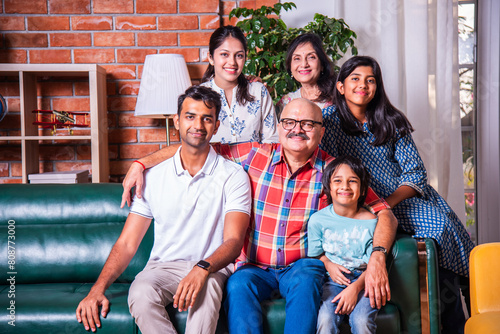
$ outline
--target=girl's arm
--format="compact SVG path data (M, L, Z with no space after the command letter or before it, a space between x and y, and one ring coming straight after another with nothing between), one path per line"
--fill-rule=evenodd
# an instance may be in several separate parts
M403 185L398 188L389 196L385 199L391 208L394 207L402 201L409 198L419 195L419 194L416 190L409 186Z
M143 174L144 169L150 168L166 160L174 155L180 146L180 144L173 144L164 148L138 160L140 163L133 162L130 167L122 184L124 189L122 195L121 207L122 209L126 203L130 208L131 202L131 190L135 185L135 194L138 198L142 198Z
M411 134L410 134L398 139L395 146L395 158L401 169L400 186L396 189L397 190L385 199L392 208L405 199L424 194L423 189L427 183L427 174L422 160L418 152L418 150L412 138Z
M335 311L336 314L350 314L354 309L357 303L358 296L360 292L364 289L365 276L365 272L363 272L356 281L348 286L332 300L332 303L339 302Z
M275 108L273 104L272 99L266 87L263 84L261 90L262 101L261 99L262 113L262 122L261 127L262 139L262 143L275 143L279 142L279 137L277 133L278 120L276 115Z

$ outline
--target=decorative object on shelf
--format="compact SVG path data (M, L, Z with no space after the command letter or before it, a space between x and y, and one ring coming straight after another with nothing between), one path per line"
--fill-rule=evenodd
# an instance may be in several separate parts
M34 125L38 125L44 128L52 128L51 134L54 136L58 128L67 128L70 135L73 135L73 130L69 127L89 127L89 113L87 112L55 111L57 110L33 110L32 112L37 114L36 119L33 123ZM79 115L83 116L83 122L78 122L74 119ZM78 118L81 119L82 117Z
M183 55L173 54L156 54L152 55L147 55L143 69L141 82L135 110L135 116L147 118L166 118L166 145L170 145L169 123L170 115L177 114L177 102L179 95L183 94L188 87L191 86L191 82L185 61Z
M6 114L7 114L8 110L6 102L2 95L0 95L0 121L2 121Z
M81 183L89 183L89 170L76 170L74 171L68 171L48 172L36 174L29 174L28 177L30 184L58 184Z
M19 89L20 131L7 131L7 136L0 132L0 141L19 141L21 148L21 167L22 183L28 183L28 175L40 172L40 144L47 140L57 143L66 142L78 145L80 141L85 141L90 143L91 174L93 183L109 182L108 128L106 93L106 69L96 64L0 64L0 76L17 78ZM50 135L44 132L40 133L40 127L32 124L37 120L37 113L32 111L39 109L39 98L43 98L37 88L41 78L43 81L52 77L67 77L69 81L88 82L89 120L88 130L81 134L69 135L62 133L55 135ZM72 115L76 122L81 124L80 119L86 116Z

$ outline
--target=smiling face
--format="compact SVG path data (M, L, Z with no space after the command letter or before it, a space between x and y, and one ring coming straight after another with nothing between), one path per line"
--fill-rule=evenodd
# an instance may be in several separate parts
M358 200L361 195L361 180L349 166L345 164L340 164L333 174L330 181L330 193L333 205L335 206L341 206L353 209L357 209L358 205Z
M216 132L219 125L216 115L216 107L208 108L204 101L198 101L188 97L183 102L180 114L174 116L174 124L179 133L181 140L183 146L191 147L197 149L205 149L209 144L211 138Z
M296 49L293 51L290 65L290 69L294 78L303 85L306 84L312 85L316 85L317 81L320 76L322 69L321 62L315 50L310 42L306 42L298 45Z
M214 79L216 84L220 87L224 87L228 85L237 85L237 80L243 69L246 58L245 50L243 44L237 39L233 37L227 37L224 41L218 48L214 50L213 55L209 54L208 56L210 64L214 67Z
M312 130L307 132L302 129L298 122L292 130L285 130L281 122L278 128L279 139L284 151L285 155L292 154L297 157L298 155L301 160L307 160L319 145L325 130L326 129L319 124L315 124ZM281 115L281 119L290 119L298 121L305 120L311 120L317 122L322 122L322 113L320 108L314 103L308 100L300 98L293 100L288 104L285 107Z
M375 96L377 85L372 67L368 66L358 66L346 77L343 83L339 81L337 83L337 88L340 94L344 95L348 106L351 111L361 109L364 113L368 105Z

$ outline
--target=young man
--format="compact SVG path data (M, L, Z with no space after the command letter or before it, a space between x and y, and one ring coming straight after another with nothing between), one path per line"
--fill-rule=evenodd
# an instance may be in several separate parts
M146 171L142 198L136 198L132 204L129 215L119 238L113 248L97 281L85 299L81 301L76 311L77 320L94 332L100 325L98 309L102 305L101 315L105 317L109 309L109 302L103 294L114 280L125 270L135 253L152 220L155 225L155 238L149 261L143 271L137 275L129 290L129 305L131 313L142 333L176 333L164 307L171 303L180 310L189 310L186 333L215 333L225 282L234 269L232 263L240 253L250 218L251 196L248 177L240 166L221 157L210 147L209 142L219 125L217 118L221 107L220 96L209 88L193 86L179 97L177 114L174 118L174 123L180 134L181 144L174 157Z
M278 293L286 299L286 312L285 333L315 333L321 287L325 270L324 265L317 259L306 258L307 250L307 223L310 216L322 207L323 197L321 179L324 168L333 159L318 147L325 130L322 126L322 112L317 105L305 99L297 99L290 102L283 111L278 129L280 144L261 144L254 142L215 146L225 157L241 164L249 175L252 184L253 202L252 220L246 235L242 253L237 262L238 269L230 278L227 284L227 296L225 303L230 333L262 333L263 324L261 302ZM372 307L380 308L390 297L390 290L385 262L385 252L377 251L371 255L366 273L365 290L370 299ZM398 224L388 206L371 191L366 202L374 212L378 212L379 221L373 239L373 245L385 251L391 247ZM142 171L135 166L130 169L124 184L122 203L128 202L131 186L137 183L137 194L142 186ZM146 166L151 166L172 155L171 148L166 148L142 160Z

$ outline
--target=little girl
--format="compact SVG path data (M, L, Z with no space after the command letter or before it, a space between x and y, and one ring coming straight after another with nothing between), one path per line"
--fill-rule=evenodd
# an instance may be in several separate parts
M375 333L376 328L375 319L378 313L378 309L370 307L370 299L364 296L364 281L367 264L372 251L372 243L373 235L377 222L377 217L362 207L368 191L369 175L359 159L349 156L343 156L335 159L324 170L322 180L323 188L327 198L328 206L312 215L308 224L308 256L317 257L324 262L327 273L323 287L322 301L318 315L317 333L338 333L340 324L345 316L348 315L352 333Z
M360 159L369 171L372 177L370 187L391 206L401 228L416 238L432 238L438 243L439 276L442 299L442 318L443 333L463 333L465 322L465 316L462 311L459 280L466 281L468 274L468 256L474 246L462 223L446 202L427 182L426 170L411 135L413 128L405 116L391 104L385 93L380 66L372 57L356 56L345 62L340 71L336 82L335 105L323 110L325 127L330 127L330 135L324 137L322 143L324 149L333 156L349 154ZM464 288L468 285L462 283Z
M220 94L222 102L222 106L219 117L220 125L218 131L212 138L211 142L232 143L250 141L254 141L267 143L278 142L276 127L277 121L272 99L265 86L259 82L249 82L242 72L245 63L247 48L246 39L243 33L239 28L232 26L224 26L215 30L210 38L208 59L210 63L202 79L203 85L211 88Z

